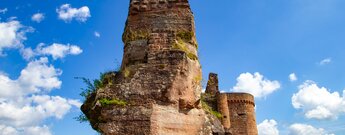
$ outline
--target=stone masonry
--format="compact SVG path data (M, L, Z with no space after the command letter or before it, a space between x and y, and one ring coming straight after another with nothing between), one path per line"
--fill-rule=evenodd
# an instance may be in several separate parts
M105 135L215 135L231 134L232 131L236 135L257 135L254 111L254 100L249 95L227 94L220 94L218 88L218 79L216 74L212 75L214 81L207 86L207 93L218 100L212 100L206 97L205 101L210 107L204 106L201 90L201 86L202 74L197 52L198 46L195 33L194 17L189 5L188 0L130 0L129 12L123 35L124 49L123 58L120 70L106 74L101 80L101 87L89 94L81 109L91 124L92 128ZM223 115L219 118L212 114L212 109L217 110ZM253 132L248 129L254 127Z
M254 109L255 105L254 98L251 94L245 93L219 93L218 84L214 83L210 84L214 86L212 86L208 83L207 88L211 88L211 90L206 89L205 95L208 95L208 98L212 97L216 98L215 102L207 102L214 108L212 109L219 110L217 111L223 115L220 119L226 134L239 135L256 135L258 134L255 115L255 111ZM216 73L210 73L209 82L213 80L218 80ZM215 86L217 89L214 90ZM216 105L216 107L213 106ZM205 100L208 101L210 100Z

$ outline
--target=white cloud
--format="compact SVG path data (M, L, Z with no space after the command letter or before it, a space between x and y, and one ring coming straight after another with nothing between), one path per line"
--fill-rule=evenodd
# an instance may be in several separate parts
M279 131L277 127L277 122L274 120L265 120L257 126L258 130L258 134L261 135L279 135Z
M321 65L325 65L328 64L332 62L332 59L331 58L327 58L322 60L318 63Z
M43 20L44 20L45 17L44 14L40 13L38 13L34 14L31 18L31 20L36 22L39 23Z
M99 32L95 31L94 34L94 36L99 38L101 36Z
M22 54L24 58L28 60L34 57L35 56L50 55L52 56L54 60L59 59L61 59L68 55L77 55L81 53L82 53L82 49L79 46L67 44L66 46L65 44L53 43L52 45L46 46L46 45L42 43L40 44L39 44L35 50L33 50L30 48L26 48L22 50Z
M6 8L2 9L0 9L0 13L4 14L9 10Z
M0 74L0 99L6 97L13 97L22 96L26 94L33 94L44 91L48 92L53 89L58 88L60 88L61 84L61 82L58 78L59 74L60 76L62 72L60 69L56 69L51 65L47 65L49 59L45 58L41 58L41 59L29 62L26 68L22 70L20 75L17 80L12 80L7 76L3 74Z
M316 128L310 125L295 123L297 124L292 124L289 128L289 135L335 135L333 134L327 134L325 130L321 128Z
M10 126L0 125L0 131L1 135L52 135L48 126L44 125L43 126L39 126L25 127L16 129L16 128Z
M264 97L279 89L280 87L280 83L277 81L273 81L267 80L264 76L257 72L253 74L249 73L242 73L237 79L237 84L231 89L235 92L246 92L251 94L258 98L263 97Z
M63 4L65 5L61 5L59 9L56 9L56 11L58 14L59 19L66 21L64 22L69 22L73 20L74 19L78 21L83 22L87 21L88 18L91 17L89 8L86 6L84 6L78 9L79 8L72 8L70 4Z
M344 98L345 90L343 93L343 97L341 97L339 93L335 92L331 93L327 88L323 87L319 87L315 82L311 81L306 81L306 82L299 86L299 90L298 92L293 94L292 99L292 104L295 109L302 109L304 112L306 118L313 119L317 119L321 120L328 119L337 119L339 115L344 114L345 114L345 96Z
M19 48L23 46L22 42L27 39L25 35L28 32L30 32L34 29L25 27L18 21L17 21L10 19L10 21L6 22L0 22L0 55L4 55L3 53L3 49L8 48Z
M48 58L39 58L41 59L29 62L27 66L21 71L20 75L17 79L13 80L4 74L0 74L0 111L0 134L21 135L49 135L51 134L48 127L42 124L46 118L51 118L62 119L70 110L73 107L80 107L81 103L76 100L68 99L58 96L51 96L47 95L51 90L60 88L61 82L58 77L62 74L62 70L54 68L54 66L48 64Z
M0 125L0 133L3 135L17 135L18 133L16 129L15 128L3 125Z
M296 81L298 80L297 75L295 73L291 73L289 76L289 79L291 82Z
M25 129L25 133L23 134L28 135L52 135L50 132L49 126L48 128L45 124L44 126L29 127Z
M61 84L61 82L58 78L62 73L63 72L59 69L55 69L52 65L47 66L48 60L47 58L42 58L37 61L33 61L29 63L28 64L26 68L21 71L21 75L17 81L18 81L22 88L26 88L26 91L31 92L36 92L40 90L49 91L55 88L60 88Z

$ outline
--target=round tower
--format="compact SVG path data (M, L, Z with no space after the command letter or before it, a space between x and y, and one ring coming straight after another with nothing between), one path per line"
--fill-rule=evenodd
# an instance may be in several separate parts
M230 118L228 102L227 94L226 93L222 93L217 95L217 104L218 112L222 114L221 122L225 130L231 129L229 128L231 127Z
M254 106L255 108L254 96L250 94L246 93L227 93L228 106L229 110L232 134L237 135L258 135L257 127L256 123L255 112Z

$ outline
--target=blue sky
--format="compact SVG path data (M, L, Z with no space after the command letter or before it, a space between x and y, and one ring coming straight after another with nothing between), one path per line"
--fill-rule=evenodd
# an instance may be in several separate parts
M218 73L220 81L220 90L225 91L233 91L250 92L256 96L256 112L260 135L305 135L301 132L319 135L332 134L340 135L345 134L345 99L344 95L345 83L345 52L345 37L345 20L344 11L345 1L341 0L245 0L224 0L204 1L190 0L191 6L195 16L200 61L202 65L203 77L206 82L209 71ZM76 134L89 135L96 134L88 124L80 124L72 118L80 113L78 106L83 99L79 96L80 90L85 85L79 80L72 79L77 76L91 78L98 78L100 72L116 69L121 62L123 45L121 38L128 11L128 0L104 0L100 1L84 0L64 0L44 2L37 0L0 0L0 108L8 111L0 114L0 134L37 134L72 135ZM49 103L62 106L53 109Z

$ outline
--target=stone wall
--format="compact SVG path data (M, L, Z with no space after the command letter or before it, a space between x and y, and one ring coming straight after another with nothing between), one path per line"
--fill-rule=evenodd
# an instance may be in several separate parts
M230 116L230 112L229 110L227 94L219 94L217 98L217 106L219 113L223 114L222 115L221 122L224 128L225 129L227 130L231 128Z
M254 106L255 108L254 98L251 94L243 93L227 93L228 103L230 115L231 129L232 133L235 135L256 135L258 134L256 122L255 113Z

